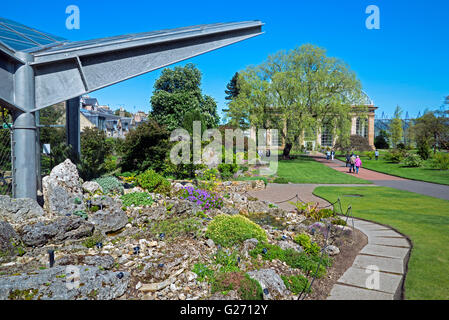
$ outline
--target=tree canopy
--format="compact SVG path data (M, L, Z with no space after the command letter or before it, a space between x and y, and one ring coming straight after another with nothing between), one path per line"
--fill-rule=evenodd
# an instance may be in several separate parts
M423 145L427 145L433 149L434 153L436 152L437 148L449 149L449 111L443 111L429 111L415 121L415 125L413 126L413 130L416 142L418 146Z
M401 108L397 106L394 113L394 118L392 119L389 127L390 135L391 142L393 147L395 147L400 143L403 141L403 125L401 117L403 112Z
M363 114L366 110L363 100L363 95L360 82L355 75L344 62L336 58L328 57L325 50L310 44L306 44L288 52L282 51L268 57L261 65L249 67L239 74L238 82L240 91L238 96L230 102L227 115L232 125L238 125L243 129L253 126L266 129L271 128L278 129L285 142L284 156L288 156L293 143L302 139L306 130L311 128L315 135L319 129L325 126L340 136L340 145L349 144L349 140L352 112ZM357 108L351 108L355 105L361 106Z
M213 98L202 93L201 88L201 72L192 64L188 64L183 67L178 66L173 69L166 68L162 72L161 76L155 82L153 94L150 101L152 106L151 116L160 124L165 126L169 131L182 127L186 114L195 115L201 114L201 119L194 119L206 122L207 128L217 127L219 121L219 117L217 111L217 104Z

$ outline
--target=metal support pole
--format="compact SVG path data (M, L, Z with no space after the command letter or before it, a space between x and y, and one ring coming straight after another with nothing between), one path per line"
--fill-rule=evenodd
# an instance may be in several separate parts
M41 191L42 192L43 191L42 187L41 166L41 157L42 149L40 141L40 112L36 110L35 114L36 128L36 175L37 189Z
M37 193L36 162L36 126L34 113L28 112L21 113L17 112L14 115L13 137L14 145L14 178L13 193L15 198L30 198L36 200ZM15 97L17 104L22 106L26 110L33 110L35 106L34 70L28 63L34 60L31 55L23 52L16 52L17 57L27 62L27 64L19 66L15 73L14 85L15 91Z
M77 153L79 157L81 153L80 146L80 97L77 97L66 101L66 126L67 140L67 144L72 146L72 150Z

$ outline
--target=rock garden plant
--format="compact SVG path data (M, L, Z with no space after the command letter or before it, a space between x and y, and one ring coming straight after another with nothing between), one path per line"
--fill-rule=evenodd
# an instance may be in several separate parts
M267 241L266 232L258 225L242 215L235 215L233 216L222 214L215 217L209 224L206 231L206 237L210 238L217 244L219 244L225 247L229 247L234 245L239 244L248 239L254 238L260 241Z
M138 207L145 206L151 206L154 202L150 194L145 192L133 192L121 196L120 198L123 202L123 206L127 207L134 206L140 206Z
M206 211L213 208L220 209L223 205L223 198L216 193L190 186L182 188L180 195L180 199L188 200L197 204L200 205L203 210Z
M108 193L113 194L122 194L124 190L122 183L115 177L113 176L108 176L104 177L98 178L94 180L96 182L102 187L103 193L108 194Z

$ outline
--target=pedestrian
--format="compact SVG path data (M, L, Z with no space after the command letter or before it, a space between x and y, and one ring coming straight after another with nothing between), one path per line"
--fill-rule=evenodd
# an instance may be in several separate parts
M353 152L350 158L350 164L349 173L351 173L351 170L353 174L355 171L355 163L356 157Z
M346 166L347 168L350 164L350 157L349 153L346 153L346 157L345 155L346 159Z
M355 160L356 175L357 173L358 175L359 171L360 168L362 164L362 162L361 160L358 155Z
M330 152L328 149L326 152L326 160L329 160L330 158Z
M332 161L333 161L335 156L335 152L333 149L331 152L331 157Z
M375 160L378 160L379 154L379 152L376 148L375 153Z

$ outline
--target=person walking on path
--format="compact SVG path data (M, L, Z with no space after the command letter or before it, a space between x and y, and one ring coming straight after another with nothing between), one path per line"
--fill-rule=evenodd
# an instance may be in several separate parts
M362 162L361 160L358 155L355 160L356 175L357 173L358 175L359 171L360 168L362 164Z
M346 159L346 167L350 166L350 157L349 153L346 153L346 157L345 155Z
M378 160L379 154L379 152L376 148L375 153L375 160Z
M330 158L330 151L328 151L330 150L326 151L326 160L329 160Z
M333 161L335 156L335 152L333 149L331 152L331 157L332 161Z
M351 173L351 170L354 174L355 170L355 164L356 156L352 153L351 157L350 158L350 164L349 173Z

